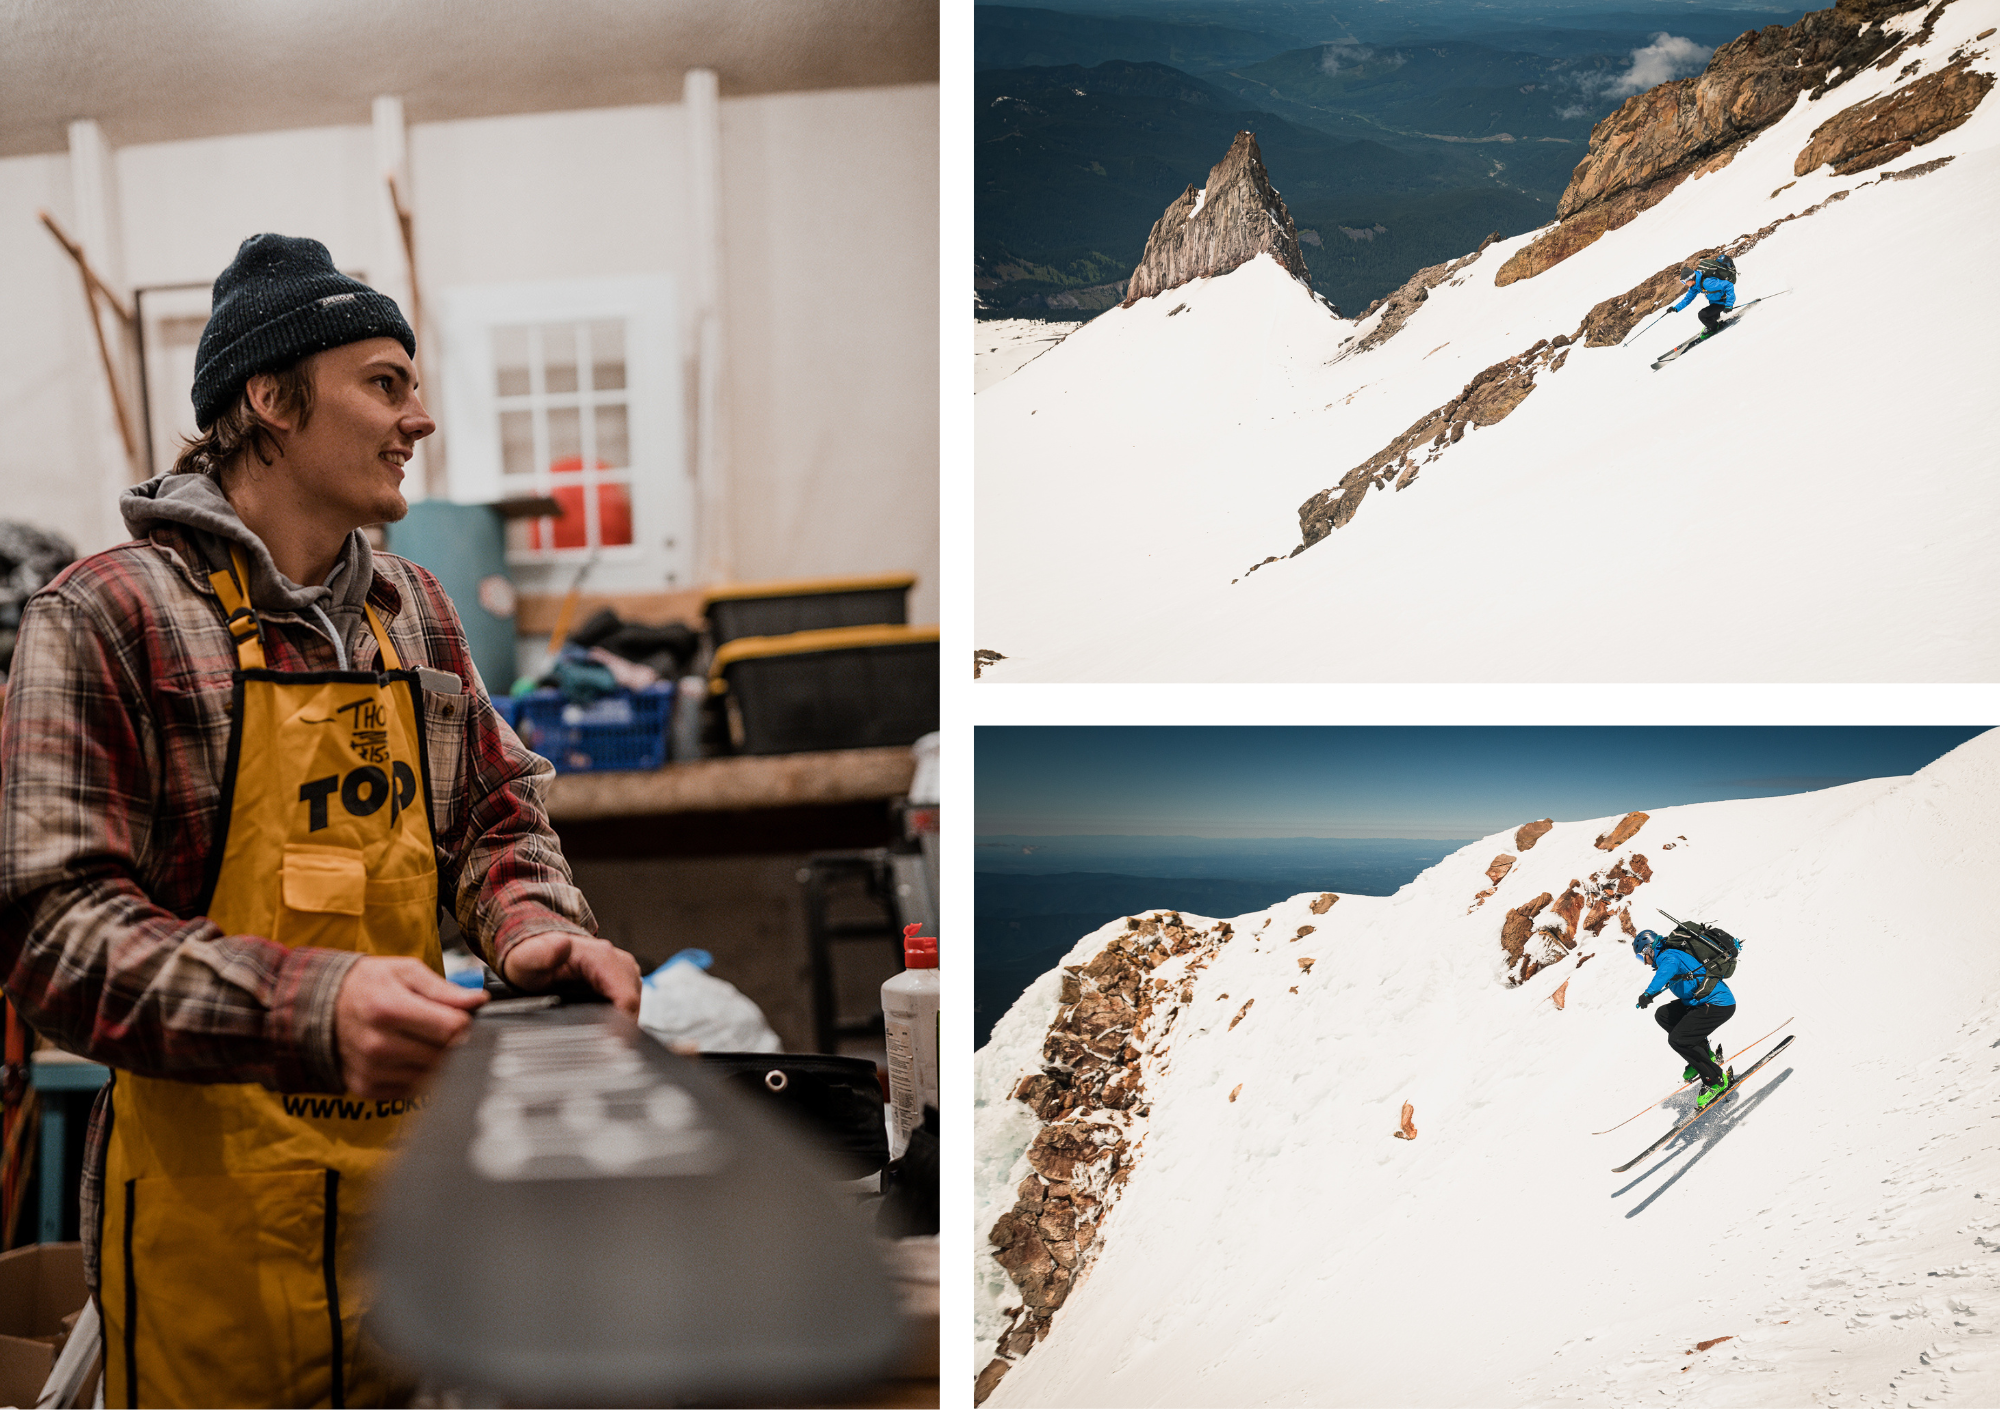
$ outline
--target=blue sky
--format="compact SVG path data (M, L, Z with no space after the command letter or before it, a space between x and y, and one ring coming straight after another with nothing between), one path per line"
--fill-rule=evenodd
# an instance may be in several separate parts
M1563 821L1697 802L1798 793L1861 779L1910 774L1981 731L1983 727L991 727L976 729L976 834L1243 837L1475 838L1541 816Z

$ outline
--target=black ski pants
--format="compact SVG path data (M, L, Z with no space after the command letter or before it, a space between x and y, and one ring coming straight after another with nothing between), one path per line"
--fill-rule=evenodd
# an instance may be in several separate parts
M1703 1083L1712 1087L1722 1081L1724 1072L1711 1056L1709 1040L1714 1031L1734 1016L1735 1006L1714 1004L1694 1005L1676 999L1657 1011L1654 1018L1667 1033L1670 1047L1700 1072Z
M1722 319L1729 311L1720 304L1711 303L1702 308L1699 313L1699 317L1705 329L1710 333L1717 331Z

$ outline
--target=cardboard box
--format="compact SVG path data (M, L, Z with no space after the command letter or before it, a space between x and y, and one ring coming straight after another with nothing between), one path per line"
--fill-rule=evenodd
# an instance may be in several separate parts
M84 1282L81 1243L29 1245L0 1255L0 1406L33 1406L55 1362L74 1315L84 1306L88 1296Z

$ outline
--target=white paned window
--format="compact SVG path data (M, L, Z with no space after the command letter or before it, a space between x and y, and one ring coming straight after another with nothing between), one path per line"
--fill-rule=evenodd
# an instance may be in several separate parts
M672 322L671 286L663 278L451 290L445 294L447 459L451 498L462 503L549 498L560 508L557 515L509 520L508 557L518 579L532 589L564 582L584 559L594 559L593 587L643 589L686 585L692 561L691 504L680 426L681 379Z

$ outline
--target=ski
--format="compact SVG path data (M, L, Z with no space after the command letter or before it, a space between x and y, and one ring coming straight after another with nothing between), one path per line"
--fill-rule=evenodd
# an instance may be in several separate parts
M1595 1135L1608 1134L1654 1109L1694 1084L1691 1080L1686 1082L1612 1127L1591 1134ZM1795 1019L1790 1018L1729 1056L1728 1061L1734 1062L1746 1053L1790 1025Z
M1666 1146L1706 1115L1731 1098L1742 1083L1786 1048L1794 1039L1795 1035L1787 1035L1772 1050L1743 1072L1735 1077L1726 1091L1707 1106L1699 1109L1678 1124L1669 1132L1625 1164L1613 1168L1613 1173L1623 1173Z
M447 1059L374 1203L373 1273L382 1338L437 1385L464 1389L463 1403L569 1405L825 1404L894 1370L906 1328L872 1230L802 1129L699 1062L674 1054L609 1004L562 1004L534 1011L482 1012Z
M1706 330L1675 346L1651 364L1652 370L1657 370L1666 363L1676 359L1698 343L1713 335ZM1785 290L1749 301L1736 307L1729 316L1718 321L1714 334L1732 326L1748 309L1765 300L1791 291Z

